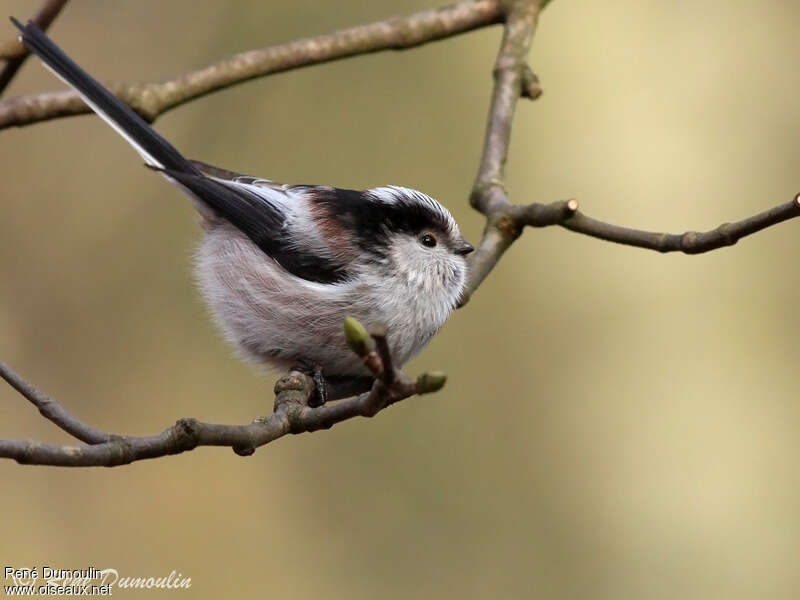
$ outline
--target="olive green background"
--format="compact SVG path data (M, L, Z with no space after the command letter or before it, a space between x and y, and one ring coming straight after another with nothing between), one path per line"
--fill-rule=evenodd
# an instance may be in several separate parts
M408 400L374 418L341 423L329 431L281 439L245 459L217 447L113 469L60 469L0 463L0 566L114 567L124 576L164 576L174 569L193 579L191 591L114 592L120 597L403 598L793 598L800 587L800 404L797 362L800 221L779 225L723 250L696 257L660 254L601 242L557 228L528 231L463 310L458 311L407 372L442 369L451 377L441 394ZM708 229L789 200L800 190L799 3L707 0L586 2L555 0L541 17L530 60L546 89L540 101L519 103L509 163L509 191L516 202L578 198L587 214L616 223L654 230ZM270 410L272 379L237 361L212 326L192 284L191 255L200 233L188 201L158 178L100 119L83 116L0 132L0 356L87 422L118 434L154 434L184 415L212 422L243 423ZM281 181L363 187L394 183L420 188L446 203L471 241L478 241L483 221L466 203L480 153L500 27L411 50L360 57L257 80L188 104L159 118L156 128L190 157ZM52 35L88 70L103 80L157 80L241 51L433 6L416 2L235 2L75 0L53 26ZM0 437L70 441L6 386L0 386ZM33 59L8 91L12 95L62 87ZM3 0L0 13L29 17L35 2Z

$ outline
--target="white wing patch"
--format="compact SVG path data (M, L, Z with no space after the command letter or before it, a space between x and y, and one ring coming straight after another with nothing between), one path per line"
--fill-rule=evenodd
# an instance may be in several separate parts
M227 186L243 188L262 199L283 215L282 243L290 250L313 255L329 260L342 260L343 256L335 250L320 230L319 226L313 216L309 189L299 186L277 185L269 180L250 179L246 182L215 177L210 177Z

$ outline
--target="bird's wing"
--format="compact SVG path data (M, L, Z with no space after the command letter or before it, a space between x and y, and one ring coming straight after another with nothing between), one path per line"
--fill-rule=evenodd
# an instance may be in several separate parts
M214 167L198 161L190 161L201 173L197 175L166 171L164 173L213 210L215 214L229 222L248 236L265 254L273 259L291 274L309 281L327 284L341 283L355 278L350 265L357 256L355 247L346 231L329 216L328 207L319 201L320 196L332 193L334 188L315 186L291 186Z
M191 158L189 162L202 173L210 177L231 182L255 185L281 191L285 191L292 186L253 176L244 174L208 164Z
M327 213L313 200L315 188L311 186L286 186L189 161L133 111L75 63L45 34L33 22L26 25L11 19L21 33L21 40L27 48L40 57L46 66L77 91L87 104L105 120L133 146L149 166L180 186L199 202L198 209L205 215L207 206L213 214L228 221L243 232L265 253L290 273L305 280L328 284L339 283L353 278L347 262L354 257L352 246L330 237L325 229Z

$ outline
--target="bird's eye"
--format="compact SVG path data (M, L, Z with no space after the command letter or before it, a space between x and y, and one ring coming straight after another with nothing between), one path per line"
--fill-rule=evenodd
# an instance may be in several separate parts
M430 234L425 234L420 236L419 240L421 244L427 247L431 248L436 246L437 244L436 238Z

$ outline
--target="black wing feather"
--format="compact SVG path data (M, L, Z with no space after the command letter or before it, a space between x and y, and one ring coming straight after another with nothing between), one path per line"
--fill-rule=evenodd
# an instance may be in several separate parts
M286 231L285 217L281 211L255 192L234 182L227 184L201 174L195 175L163 169L164 174L174 179L210 207L221 217L232 224L245 234L264 252L289 272L308 281L330 284L344 282L351 277L344 263L297 246L290 243L291 233Z
M23 44L37 56L60 77L79 92L96 112L108 120L135 146L160 164L159 166L148 165L177 182L223 218L243 232L264 252L289 272L308 281L331 284L344 281L350 278L344 263L290 244L284 215L278 208L250 189L233 181L227 183L214 178L218 173L210 172L211 177L205 176L201 171L215 168L188 160L127 105L120 100L73 61L43 32L32 21L24 26L11 16L11 20L20 31ZM217 169L224 179L237 174Z

